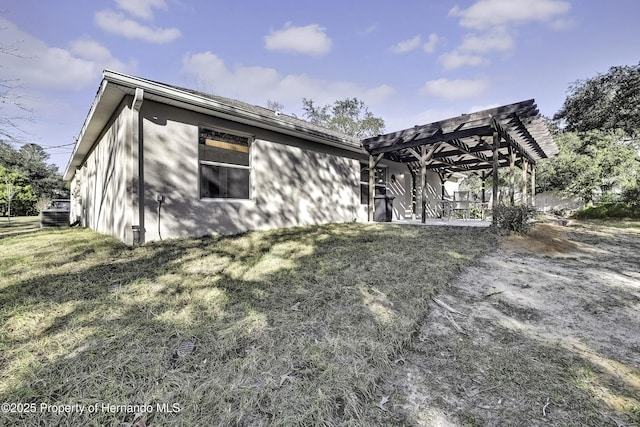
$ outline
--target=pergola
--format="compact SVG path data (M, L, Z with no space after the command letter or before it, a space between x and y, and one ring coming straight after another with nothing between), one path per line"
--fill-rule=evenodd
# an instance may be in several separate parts
M477 174L482 180L482 203L486 202L485 189L485 179L492 175L494 210L498 196L498 168L510 167L510 204L514 204L515 166L520 167L523 176L522 201L527 204L527 182L530 175L531 204L534 204L536 163L539 159L554 156L559 151L545 123L540 115L535 100L525 101L473 113L362 140L363 147L369 154L369 170L372 171L383 158L392 161L406 164L413 178L413 214L416 208L416 179L419 172L422 191L422 222L426 221L426 176L428 169L437 172L443 185L446 179L456 172ZM369 172L369 221L373 220L374 209L374 174Z

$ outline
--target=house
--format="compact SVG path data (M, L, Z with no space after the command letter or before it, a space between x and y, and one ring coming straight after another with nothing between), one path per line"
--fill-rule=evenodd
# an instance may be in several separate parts
M411 148L402 144L405 140L396 133L364 141L258 106L111 71L104 71L103 78L64 174L71 191L71 221L117 238L130 245L174 237L238 233L250 230L314 224L374 220L373 207L386 197L394 220L415 218L417 211L417 194L422 193L423 217L441 215L439 208L456 161L440 156L434 167L427 169L425 156L419 163L404 162L403 153L426 149L416 145L415 129ZM398 151L387 149L400 141ZM470 170L468 161L458 171ZM422 167L422 174L415 174L415 166ZM451 152L464 158L465 152ZM486 160L481 153L472 156Z
M64 179L71 183L71 220L102 233L111 235L129 244L145 242L172 237L238 233L248 230L367 219L366 199L361 201L361 186L366 191L367 182L361 183L361 166L369 162L359 140L277 112L245 103L106 70L103 79L64 174ZM376 173L378 192L383 192L388 177L394 177L389 193L399 197L394 202L395 218L404 218L404 176L406 168L383 161Z

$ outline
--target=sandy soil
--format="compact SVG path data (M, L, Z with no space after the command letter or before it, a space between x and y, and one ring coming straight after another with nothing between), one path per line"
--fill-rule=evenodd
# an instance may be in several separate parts
M397 362L396 376L382 388L390 395L394 410L404 414L407 424L431 426L486 425L640 425L640 230L636 228L620 228L574 223L542 223L536 225L529 235L505 237L497 251L467 270L434 299L433 308L416 337L414 351Z

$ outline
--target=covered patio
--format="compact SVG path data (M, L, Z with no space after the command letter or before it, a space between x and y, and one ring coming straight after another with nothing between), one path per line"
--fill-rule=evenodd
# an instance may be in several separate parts
M509 204L515 205L515 185L516 167L522 172L521 203L535 205L535 176L537 160L557 155L558 149L548 128L540 114L534 99L525 101L485 110L366 139L362 141L363 147L369 154L369 170L373 170L383 158L406 165L412 178L412 218L417 218L417 183L421 188L421 221L425 224L427 217L427 170L436 172L440 178L442 203L446 203L445 198L444 183L455 173L474 174L480 177L482 183L481 204L487 205L485 182L487 178L492 177L492 211L497 206L498 194L498 169L509 166ZM373 174L369 174L369 191L368 220L373 221L375 211ZM497 216L491 215L495 224Z

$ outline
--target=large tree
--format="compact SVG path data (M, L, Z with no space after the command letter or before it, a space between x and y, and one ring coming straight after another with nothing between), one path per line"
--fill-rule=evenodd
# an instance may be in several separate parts
M31 118L31 111L22 101L21 93L24 88L19 80L0 77L0 141L5 141L18 142L23 140L26 133L20 123ZM8 45L0 42L0 64L2 64L4 58L9 56L20 57L19 48L15 45ZM5 28L0 27L0 35Z
M539 190L560 190L580 197L587 203L594 201L601 195L612 193L629 194L639 186L640 170L639 140L640 134L640 64L635 66L618 66L610 68L608 72L588 79L576 81L570 86L567 97L561 109L554 117L556 124L553 134L560 151L556 157L541 161L538 168L537 183Z
M32 215L36 213L35 204L37 201L37 197L32 188L27 178L23 175L17 172L13 172L4 167L0 166L0 208L7 217L19 215Z
M540 162L537 170L536 179L538 191L555 190L560 190L580 197L584 202L589 203L602 194L615 190L624 190L637 185L637 176L640 169L640 159L635 148L625 141L622 131L615 132L595 130L581 133L565 131L555 136L555 140L559 148L558 156Z
M611 67L608 72L585 80L578 80L571 85L566 99L561 110L553 117L563 122L567 130L572 131L584 132L592 130L616 130L620 129L630 136L634 137L640 135L640 64L632 66L619 66Z
M68 198L68 191L55 165L48 164L49 155L38 144L26 144L15 150L11 145L5 142L0 142L0 174L3 180L0 184L4 190L8 186L15 189L15 195L12 204L12 214L21 215L36 213L35 204L39 197L53 198ZM0 200L0 204L5 204L5 212L9 202L5 197Z
M312 99L303 98L303 108L305 117L311 122L346 134L360 138L375 136L382 133L385 125L383 119L373 115L363 101L356 98L350 98L335 101L333 105L317 106Z

